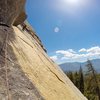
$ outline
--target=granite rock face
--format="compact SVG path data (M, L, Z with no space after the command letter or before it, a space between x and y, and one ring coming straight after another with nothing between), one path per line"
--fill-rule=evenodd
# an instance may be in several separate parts
M24 8L26 0L0 0L0 24L5 24L9 26L11 25L16 21L17 22L19 16L20 18L19 22L18 20L19 24L21 19L21 23L23 19L24 21L26 14L22 12L25 12L25 8ZM21 16L22 14L23 16L22 17L24 18L21 18Z
M8 95L13 100L58 100L87 100L73 84L60 69L47 55L43 49L32 35L26 30L23 31L21 26L17 28L18 27L8 28L4 26L1 26L0 29L0 100L8 100ZM8 34L7 44L7 48L5 48L5 39L7 35ZM5 52L7 52L7 55L5 55ZM7 69L5 66L7 63ZM5 59L6 56L6 61ZM8 82L8 87L7 85ZM7 92L8 90L8 94Z
M23 23L27 18L27 16L25 12L25 10L24 8L16 19L13 24L15 26L17 26Z
M4 26L0 26L0 100L44 100L42 96L41 97L40 93L33 83L31 81L25 74L20 66L20 65L17 59L15 53L14 55L13 49L11 45L15 46L17 44L13 41L15 41L15 33L13 29L14 28L9 28ZM8 33L8 39L6 40L6 39ZM7 55L5 55L5 53L7 50ZM7 41L7 49L6 46L6 41ZM19 49L18 52L20 52ZM24 56L23 53L22 55ZM7 85L8 83L8 87ZM17 48L16 49L17 51Z
M15 20L18 20L18 24L16 24L17 26L20 22L24 22L20 19L20 14L24 14L21 12L26 12L22 9L24 8L25 0L1 0L0 3L0 53L0 100L87 100L81 93L73 84L56 64L50 59L46 53L46 51L43 46L40 39L39 38L31 28L30 29L31 26L27 24L20 25L16 27L11 25L14 24ZM2 24L5 24L11 27L8 27ZM6 9L7 6L7 11Z

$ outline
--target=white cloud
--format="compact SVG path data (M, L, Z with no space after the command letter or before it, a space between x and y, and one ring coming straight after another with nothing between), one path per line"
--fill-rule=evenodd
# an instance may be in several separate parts
M56 56L51 56L50 58L54 61L58 60L58 57Z
M100 47L98 46L94 47L92 47L88 49L83 48L78 51L80 52L84 52L91 53L89 52L94 53L100 53Z
M94 47L92 47L88 49L83 48L77 51L72 50L74 49L63 50L59 50L55 52L55 56L52 56L52 59L56 60L57 62L57 60L62 61L64 60L69 61L84 61L88 59L100 58L100 47L98 46Z
M67 49L69 50L64 51L66 50L60 50L56 51L56 54L59 54L64 56L65 57L71 58L74 57L75 53L72 49Z
M87 49L83 48L78 51L80 52L86 52L86 50Z
M55 33L58 33L60 31L59 27L55 27L54 30Z
M72 49L68 49L68 51L72 53L77 53Z
M98 46L94 47L93 47L89 49L87 49L87 52L95 53L99 53L100 55L100 47Z

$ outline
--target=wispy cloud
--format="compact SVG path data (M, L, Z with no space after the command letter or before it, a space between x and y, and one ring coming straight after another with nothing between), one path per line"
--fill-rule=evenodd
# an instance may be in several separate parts
M83 48L78 51L80 52L84 52L88 51L84 48Z
M59 50L55 51L55 53L52 57L51 55L51 59L52 59L58 63L60 63L65 61L68 62L66 61L71 62L76 61L80 62L81 61L82 62L87 60L88 59L100 58L100 47L98 46L94 46L96 47L87 48L89 49L84 48L80 49L81 50L76 51L72 49L64 50Z
M94 53L100 53L100 47L99 46L95 46L97 47L93 47L88 49L83 48L78 51L80 52L84 52L91 53L89 52Z

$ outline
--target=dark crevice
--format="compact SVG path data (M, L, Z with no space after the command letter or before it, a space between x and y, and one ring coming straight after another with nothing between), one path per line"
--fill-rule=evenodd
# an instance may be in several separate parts
M65 82L59 78L59 76L49 68L50 72L51 72L56 76L58 80L65 84Z
M6 24L2 23L0 23L0 26L5 26L9 28L10 26Z
M33 48L33 46L32 46L27 42L25 40L18 36L21 40L22 40L28 45Z

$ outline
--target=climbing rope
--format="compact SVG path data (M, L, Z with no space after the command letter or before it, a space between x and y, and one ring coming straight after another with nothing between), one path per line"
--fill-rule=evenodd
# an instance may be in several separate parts
M6 32L6 36L5 45L5 68L6 76L5 74L6 78L6 84L7 90L8 100L11 100L10 97L9 85L8 72L8 64L7 59L8 49L7 51L8 44L7 46L8 38L8 32Z
M7 99L10 100L11 100L10 96L9 85L8 72L8 64L7 59L8 49L7 51L8 44L7 46L8 42L7 44L8 40L8 33L6 29L4 29L5 35L6 33L5 44L5 59L4 57L5 61L5 72L6 84L7 92L6 90L7 94L6 92L7 96ZM6 6L7 4L7 0L5 0L5 4ZM7 6L6 7L6 11L4 12L7 12L8 9ZM5 15L6 18L6 13ZM6 24L5 26L7 26Z
M7 58L8 53L7 49L8 45L8 42L7 44L8 40L8 33L6 29L2 24L1 27L3 31L6 36L5 37L2 45L0 51L0 57L1 55L4 59L4 64L5 74L6 88L6 94L8 99L6 100L11 100L10 97L9 87L9 83L8 80L9 82L8 77L8 61L7 63L8 57ZM4 54L1 53L4 52Z

